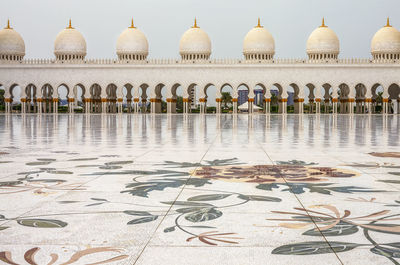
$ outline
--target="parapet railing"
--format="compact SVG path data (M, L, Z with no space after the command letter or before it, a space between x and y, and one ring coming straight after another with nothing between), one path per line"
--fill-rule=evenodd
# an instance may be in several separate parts
M69 65L73 64L82 65L153 65L192 65L196 64L201 65L237 65L241 64L256 65L293 64L393 64L400 63L400 60L386 59L377 60L365 58L356 58L334 59L323 60L297 59L288 59L282 58L270 60L256 60L234 59L226 58L228 59L193 60L167 59L130 60L106 59L67 60L45 59L26 59L19 61L0 60L0 64L12 64L35 65L48 65L53 64L60 65L65 64Z

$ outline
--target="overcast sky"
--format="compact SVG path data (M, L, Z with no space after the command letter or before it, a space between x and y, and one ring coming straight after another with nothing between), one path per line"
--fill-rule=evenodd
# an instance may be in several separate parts
M257 17L261 17L262 25L270 31L276 41L276 57L284 58L305 57L306 40L311 32L321 24L321 18L325 16L326 24L336 32L340 40L341 48L341 57L370 57L370 41L375 32L386 24L386 17L390 16L392 25L400 29L400 0L394 0L197 0L32 0L4 0L0 12L0 22L5 25L8 17L12 25L25 39L27 58L53 58L53 43L58 32L67 26L68 20L71 16L73 26L82 32L87 41L89 58L114 58L116 40L119 34L130 25L132 16L137 27L144 32L149 41L151 58L176 58L179 54L178 46L180 37L193 23L193 18L197 16L199 26L208 33L212 41L213 58L242 58L242 40L250 29L256 25Z

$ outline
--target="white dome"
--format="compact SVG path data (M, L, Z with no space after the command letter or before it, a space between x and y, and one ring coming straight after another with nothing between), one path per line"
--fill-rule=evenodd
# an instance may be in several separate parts
M143 32L142 32L134 26L132 20L132 26L122 32L117 41L116 49L118 57L122 59L132 58L139 59L137 58L144 59L148 56L148 41L146 37ZM136 55L138 57L131 57Z
M72 27L70 22L69 27L61 31L57 36L55 42L54 54L55 54L57 58L62 59L83 59L86 55L86 42L83 36L79 31Z
M13 59L17 59L21 59L24 57L25 53L25 44L23 39L20 34L10 27L9 22L8 23L7 27L1 30L0 31L0 57L4 59L12 59L8 56L15 56L18 57Z
M197 26L196 19L194 26L185 32L181 38L179 47L180 53L183 59L207 59L211 54L211 41L207 33L201 29ZM195 57L189 57L193 55Z
M272 59L272 57L275 53L275 43L273 38L269 31L265 29L261 26L259 21L257 26L250 30L247 34L244 39L243 46L243 52L246 58L246 59L250 59L252 55L259 59L259 57L264 55L268 56L268 59ZM263 58L265 57L260 57Z
M374 36L372 39L371 46L371 52L373 55L380 54L400 54L400 32L395 28L391 26L390 27L389 20L388 19L387 25L379 30Z
M324 55L330 55L337 56L340 51L340 47L339 40L335 32L325 25L323 20L322 26L314 30L309 37L307 41L307 54L312 55L317 55L315 54Z

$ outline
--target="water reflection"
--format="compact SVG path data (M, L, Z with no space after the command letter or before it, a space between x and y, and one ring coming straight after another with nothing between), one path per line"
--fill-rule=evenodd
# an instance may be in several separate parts
M365 146L394 147L399 145L400 116L396 115L280 115L133 115L110 114L54 115L24 114L26 115L0 115L0 139L2 146L14 146L18 147L35 146L54 148L66 148L70 145L90 146L94 148L99 145L109 148L117 148L121 146L127 146L156 147L162 145L173 145L179 148L183 146L191 148L203 147L216 141L227 145L234 144L265 144L274 145L284 148L316 147L333 148L348 148L356 146Z

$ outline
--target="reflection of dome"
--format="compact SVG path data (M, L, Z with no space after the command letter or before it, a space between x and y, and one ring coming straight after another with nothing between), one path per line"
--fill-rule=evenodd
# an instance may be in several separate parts
M374 59L400 59L400 32L395 28L391 26L389 22L389 18L388 17L386 26L380 29L374 36L371 43L371 52Z
M10 27L10 24L8 20L7 27L1 30L0 31L0 59L5 60L22 60L25 54L25 44L23 39L20 34Z
M339 40L335 32L326 26L323 19L321 26L313 31L309 37L307 43L307 53L310 59L337 59L338 55L340 51L340 47Z
M197 26L197 22L195 18L194 26L188 30L182 35L179 46L180 54L183 60L209 59L211 53L211 42L209 37L206 32L201 29Z
M275 52L275 43L273 38L271 34L265 29L260 25L260 19L258 19L258 25L252 29L248 32L244 39L243 48L243 53L247 61L248 60L254 59L261 60L269 60L273 59L273 56Z
M57 35L55 42L54 54L58 60L83 60L86 55L86 42L82 34L77 30L71 26L71 19L68 25L70 26L63 30Z
M148 54L148 42L146 37L140 30L135 27L133 23L133 18L132 23L130 27L122 32L117 41L117 55L120 60L124 59L131 60L145 60Z

